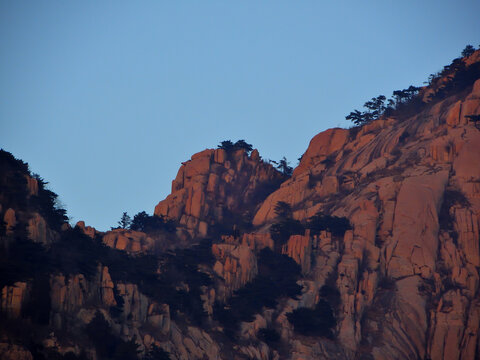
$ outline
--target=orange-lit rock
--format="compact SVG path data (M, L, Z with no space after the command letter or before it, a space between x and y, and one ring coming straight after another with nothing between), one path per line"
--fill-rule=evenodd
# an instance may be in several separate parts
M126 251L133 254L143 252L148 252L154 249L154 243L153 239L148 236L145 233L137 231L121 229L116 229L107 232L103 235L102 242L106 245L113 248Z
M240 210L248 205L253 206L258 196L262 186L281 180L282 175L269 164L263 162L255 149L249 157L242 149L229 154L222 149L207 149L192 156L191 160L182 164L175 179L172 183L172 194L158 204L155 208L155 214L176 220L194 236L198 235L203 237L207 235L209 228L209 223L213 221L222 221L228 213L234 213L238 216L243 216Z
M311 140L307 150L303 155L299 165L294 172L294 176L297 176L301 173L316 165L327 158L326 157L333 153L342 149L348 140L349 132L345 129L333 128L320 133Z
M387 250L388 271L390 276L397 278L415 274L422 274L429 277L435 269L436 253L438 245L438 213L448 176L448 172L440 172L433 175L426 175L407 178L403 183L398 196L395 212L395 218L393 234L391 245Z
M212 247L212 253L217 260L214 265L213 269L217 275L223 279L225 284L224 293L223 297L229 296L236 290L240 288L255 277L258 271L257 266L257 261L255 255L249 247L244 245L222 244L214 244Z
M300 235L291 235L287 243L284 247L283 252L289 256L297 262L301 266L302 272L306 274L310 271L311 267L312 258L312 240L309 235L304 236Z

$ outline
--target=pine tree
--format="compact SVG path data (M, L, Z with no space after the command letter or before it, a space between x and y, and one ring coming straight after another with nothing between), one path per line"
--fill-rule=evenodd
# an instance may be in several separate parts
M118 224L120 227L121 228L125 229L129 228L130 225L132 221L130 217L127 213L128 212L123 212L123 214Z

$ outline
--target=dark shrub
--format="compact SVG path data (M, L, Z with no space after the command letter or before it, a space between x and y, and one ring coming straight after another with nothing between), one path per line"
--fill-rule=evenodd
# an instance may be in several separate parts
M461 54L463 57L467 57L471 55L475 52L475 48L471 45L467 45L463 50Z
M299 266L296 262L286 255L282 255L274 252L267 247L260 252L258 261L259 273L254 280L235 292L234 296L228 300L227 305L217 304L214 313L216 318L225 328L224 332L231 337L234 336L241 321L253 321L255 314L261 312L262 307L273 308L278 304L277 300L281 297L290 297L294 298L301 294L301 288L296 282L300 275L301 271Z
M299 221L292 218L292 210L290 205L285 202L279 201L275 206L274 210L277 216L277 222L273 224L270 228L270 232L271 236L274 241L276 251L280 251L282 245L286 243L291 235L303 235L305 231L304 227Z
M226 140L221 142L218 146L219 149L224 149L227 153L231 153L237 150L243 149L244 150L248 153L250 153L253 149L252 145L245 142L247 141L243 140L239 140L235 143L229 140Z
M302 335L309 336L320 336L329 338L333 338L332 328L337 324L331 307L325 300L320 300L314 309L311 309L303 307L297 309L292 312L287 314L288 321L294 326L294 331Z
M61 230L61 226L68 221L68 217L66 215L66 210L58 206L58 195L46 187L48 182L44 181L40 176L34 174L34 178L38 181L38 196L32 196L31 199L33 207L41 214L52 229L59 231Z
M42 325L49 325L51 305L50 290L50 282L49 275L45 273L36 273L32 282L31 288L26 303L22 306L23 317L31 319L35 323Z
M25 238L18 238L7 247L0 246L0 288L6 285L11 285L18 281L25 281L34 278L36 275L45 274L50 270L50 262L49 257L42 245L33 242Z
M339 290L335 287L330 285L323 285L319 292L319 296L323 298L330 304L333 309L337 308L340 305L341 301L340 294Z
M281 339L280 334L274 329L266 328L262 328L258 330L257 334L257 338L270 346L277 344L280 340Z
M167 352L161 348L155 345L154 344L143 359L146 360L169 360L171 359L168 352Z
M49 254L52 264L57 271L65 275L82 274L88 279L93 278L97 271L97 267L100 259L110 250L98 241L93 239L86 235L79 228L74 228L63 232L62 231L60 240L52 245L50 249Z
M322 231L327 231L331 232L333 236L343 237L346 231L352 229L351 225L347 218L325 215L321 213L318 213L307 220L306 229L310 229L312 234L318 234Z
M149 233L150 232L158 231L175 232L176 228L175 222L162 216L158 216L154 215L152 216L148 215L144 210L135 215L130 225L130 230L140 231Z
M85 328L87 335L94 346L97 354L102 359L122 359L129 360L137 358L138 350L138 346L134 340L124 341L113 333L111 328L101 312L97 311L94 318L92 320Z
M465 208L469 207L470 205L469 201L461 191L454 189L447 189L444 193L443 201L441 208L439 212L439 221L440 229L451 232L455 231L454 230L454 220L450 213L451 207L458 205Z
M27 199L28 195L26 175L30 174L28 164L15 158L12 154L0 148L0 202L4 210L4 211L9 208L13 208L21 210L25 210L27 206Z

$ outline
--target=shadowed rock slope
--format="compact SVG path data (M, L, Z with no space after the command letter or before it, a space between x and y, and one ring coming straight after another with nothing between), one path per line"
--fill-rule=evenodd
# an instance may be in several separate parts
M261 159L257 151L204 150L183 163L172 185L172 193L156 206L152 225L139 230L116 229L103 234L81 222L73 229L65 221L64 212L55 205L55 194L47 190L43 181L29 173L28 166L2 150L0 155L1 253L0 267L2 294L0 328L0 357L7 359L297 359L440 359L477 360L480 353L480 239L480 131L467 115L480 115L479 51L469 57L458 60L428 86L419 90L418 101L391 115L352 129L330 129L315 136L289 179Z

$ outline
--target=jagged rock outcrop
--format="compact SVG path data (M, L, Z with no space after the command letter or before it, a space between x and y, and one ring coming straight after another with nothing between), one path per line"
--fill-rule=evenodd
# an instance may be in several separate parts
M242 218L248 216L247 210L254 208L257 203L262 200L268 191L282 180L283 176L269 164L261 160L257 150L253 150L250 156L243 150L228 152L222 149L207 149L192 156L191 160L182 164L175 179L172 183L172 193L155 207L155 215L165 216L178 222L193 235L206 236L211 225L229 220L233 216Z

